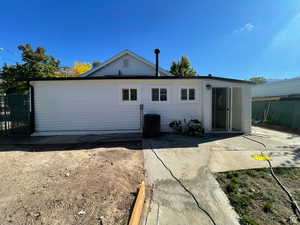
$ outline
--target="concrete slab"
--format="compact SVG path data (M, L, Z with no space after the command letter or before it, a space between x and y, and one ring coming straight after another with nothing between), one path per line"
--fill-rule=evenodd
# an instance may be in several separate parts
M252 158L251 155L264 153L266 156L270 156L272 159L272 167L300 167L300 136L258 127L253 127L252 134L245 137L247 137L265 144L266 145L266 149L260 144L245 138L243 136L239 136L227 139L215 141L211 143L211 158L209 164L209 169L213 172L222 172L236 170L269 167L266 161L258 161Z
M173 135L169 135L161 138L144 140L144 152L146 176L147 181L153 185L153 195L148 205L147 211L142 224L147 225L167 224L178 225L187 224L191 225L198 224L210 225L212 223L207 215L197 205L197 204L211 215L217 224L222 224L226 225L239 224L237 220L237 215L231 207L226 196L219 186L211 172L218 172L254 168L263 168L268 166L267 161L257 161L250 156L254 154L259 154L263 151L272 158L272 163L274 167L300 167L300 136L282 132L274 131L263 128L253 127L253 133L247 137L266 144L267 150L260 144L240 136L214 138L192 138ZM151 145L155 150L156 156L151 150Z
M209 169L213 172L221 172L238 170L260 168L264 168L268 167L268 163L265 161L258 161L251 157L251 155L256 154L260 155L262 151L212 151L212 156L209 165ZM270 152L264 152L264 155L268 156L272 158L271 162L273 167L300 167L300 156L297 152L285 151L272 151Z
M206 212L208 212L217 224L239 224L237 220L238 216L231 207L225 194L220 188L218 183L207 168L210 157L210 144L204 143L199 147L201 140L187 137L177 136L170 136L163 138L144 140L144 159L147 182L153 185L153 195L142 224L147 225L168 224L181 225L186 224L191 225L198 224L209 225L213 224ZM187 146L185 147L177 147L179 146ZM155 152L150 149L153 148Z

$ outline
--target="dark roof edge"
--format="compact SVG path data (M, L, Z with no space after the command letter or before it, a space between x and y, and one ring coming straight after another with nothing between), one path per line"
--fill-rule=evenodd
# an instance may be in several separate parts
M162 76L158 77L152 76L139 75L131 76L127 76L123 75L119 76L113 75L115 76L109 76L89 77L58 77L40 78L36 78L24 80L21 81L63 81L84 80L112 80L133 79L140 79L157 80L157 79L161 80L170 79L168 80L187 79L185 80L194 79L199 79L218 80L231 82L242 83L253 84L255 83L251 81L234 79L221 77L211 76L196 76L192 77L174 76Z

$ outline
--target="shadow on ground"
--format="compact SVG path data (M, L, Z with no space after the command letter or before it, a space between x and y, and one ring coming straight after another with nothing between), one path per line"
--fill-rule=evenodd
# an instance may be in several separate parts
M279 165L279 167L300 167L300 148L298 148L289 152L273 152L268 154L268 156L276 158L275 157L283 158L287 157L290 159L286 160Z
M52 151L81 150L85 149L106 148L111 148L122 147L134 150L143 150L141 146L143 139L140 135L127 135L112 135L108 136L106 135L102 136L96 135L74 136L59 136L37 137L0 137L0 151L29 151L33 152ZM147 139L155 141L155 149L174 148L189 148L198 147L199 144L230 138L239 135L233 134L208 134L202 137L194 137L172 134L163 134L159 137Z

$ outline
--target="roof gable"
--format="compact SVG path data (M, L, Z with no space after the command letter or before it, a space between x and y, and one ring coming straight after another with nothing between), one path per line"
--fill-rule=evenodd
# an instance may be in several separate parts
M125 75L135 75L133 76L142 75L155 75L155 65L147 60L143 58L128 50L125 50L91 70L80 77L100 76L111 75L109 76L115 75L120 76ZM159 67L159 72L160 76L173 76L169 72Z

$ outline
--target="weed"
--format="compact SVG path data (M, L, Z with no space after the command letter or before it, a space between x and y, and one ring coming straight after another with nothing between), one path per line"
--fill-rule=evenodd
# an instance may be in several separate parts
M255 170L248 170L246 171L247 175L248 175L252 177L259 177L259 175L257 171Z
M281 175L285 176L286 175L295 177L297 174L290 168L275 168L273 169L275 174L277 175Z
M228 174L226 176L227 179L231 179L235 177L239 177L240 175L240 173L238 172L228 172Z
M245 214L246 211L247 213L247 207L251 206L252 202L252 199L245 195L236 194L232 193L234 194L229 194L229 199L232 205L236 210L239 214Z
M259 225L260 223L277 225L282 224L288 224L286 215L289 210L292 214L292 210L286 200L286 196L282 192L272 177L269 168L263 169L255 169L229 172L218 174L217 178L220 183L222 188L226 192L231 204L240 216L240 225ZM299 188L300 182L298 178L300 177L300 168L274 168L275 174L285 183L290 185L290 191L293 192L295 199L300 202L300 193Z
M263 211L266 213L271 213L273 208L273 207L272 203L269 202L267 203L263 206Z
M240 224L243 225L259 225L259 224L255 219L250 216L243 216L240 220Z
M226 188L226 193L230 194L231 193L237 192L238 188L238 185L235 183L230 183L228 184L227 184L225 188Z

